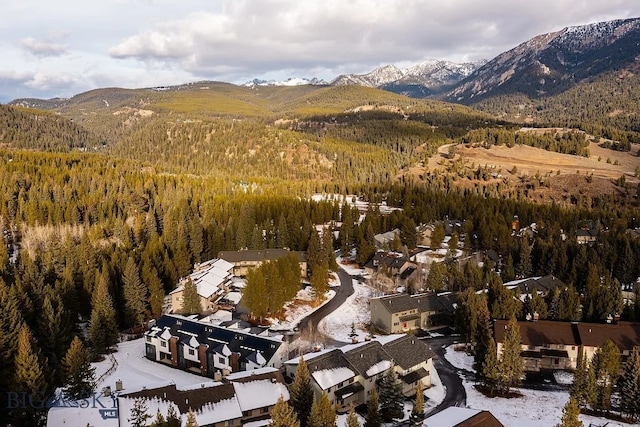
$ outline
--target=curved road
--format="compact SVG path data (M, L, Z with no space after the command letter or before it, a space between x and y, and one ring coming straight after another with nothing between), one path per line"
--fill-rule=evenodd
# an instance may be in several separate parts
M454 343L455 338L451 337L438 337L424 340L435 354L433 361L434 365L442 384L446 391L443 401L437 406L424 415L429 416L435 414L451 406L466 407L466 392L461 379L460 375L464 375L464 372L456 368L447 361L444 355L446 347Z
M301 320L298 325L299 330L301 333L306 330L311 323L316 329L320 320L341 306L346 300L354 292L352 278L344 269L340 268L337 274L341 284L338 288L334 297L324 305ZM341 343L339 344L343 345L346 343ZM332 342L334 340L328 340Z

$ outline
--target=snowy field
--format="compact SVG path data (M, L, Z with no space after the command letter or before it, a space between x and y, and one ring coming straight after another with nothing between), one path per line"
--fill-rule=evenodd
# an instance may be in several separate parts
M507 427L553 427L559 423L562 415L562 411L569 398L568 391L543 391L524 389L516 389L524 396L520 398L488 398L476 390L473 383L462 379L467 395L467 407L475 409L488 410L501 422ZM473 358L462 351L455 351L453 345L446 348L445 358L455 367L472 371ZM616 427L627 427L632 425L590 416L583 415L579 416L585 427L591 424L599 426ZM565 373L556 377L565 382L569 379Z
M292 306L289 302L285 307L285 318L282 320L271 318L268 319L271 324L270 329L276 331L293 330L302 319L328 302L335 296L335 290L331 289L325 294L325 298L321 304L315 307L311 303L316 299L310 286L298 291L295 299L298 301L298 304ZM339 280L335 276L330 283L330 287L334 287L339 285Z

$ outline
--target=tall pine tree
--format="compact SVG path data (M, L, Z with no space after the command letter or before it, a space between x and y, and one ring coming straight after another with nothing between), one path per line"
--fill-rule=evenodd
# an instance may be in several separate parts
M336 413L326 392L323 392L320 398L314 400L308 422L308 427L336 427Z
M95 369L91 364L91 359L81 340L76 336L73 340L62 362L65 386L64 390L67 395L77 399L88 396L92 393L95 387Z
M349 408L349 410L346 422L346 427L361 427L354 409L353 403L350 403Z
M521 378L524 373L524 363L521 354L521 338L519 325L513 315L507 324L503 340L502 351L498 365L499 376L498 377L498 384L502 395L508 395L511 387L519 383Z
M300 422L300 427L306 427L307 425L314 399L314 393L311 386L310 375L307 364L304 360L304 357L301 356L297 367L294 380L290 388L290 398L289 403L297 414Z
M103 274L98 274L96 278L96 283L92 298L92 309L89 330L89 339L94 352L101 354L106 353L110 347L116 344L118 339L118 331L115 312L110 294L109 294L107 282Z
M555 427L582 427L583 423L579 419L580 409L576 400L571 396L568 401L563 410L563 413L560 424Z
M621 413L625 414L636 422L640 417L640 354L636 348L634 348L625 362L623 366L622 376L619 381L620 399L620 409Z
M202 307L200 301L200 297L197 290L197 285L189 278L184 284L182 296L182 305L180 309L180 313L184 315L200 314L202 311Z
M271 421L269 422L268 427L300 427L300 424L292 407L280 396L276 403L271 412Z
M40 352L33 339L31 332L26 324L22 324L18 335L17 350L14 362L13 385L12 389L20 394L24 392L26 396L49 396L49 392L51 388L46 379L45 374L47 370L47 362L40 357ZM34 426L41 425L46 412L37 408L37 401L35 405L25 405L17 408L13 411L12 418L13 420L12 425L21 426Z
M138 326L143 324L148 311L147 304L148 290L146 286L140 278L138 267L133 257L129 255L124 269L122 278L124 299L125 319L127 326Z
M384 420L389 422L393 419L402 418L403 414L403 403L404 399L401 388L401 384L399 383L395 369L391 368L386 373L380 385L380 411Z
M367 403L367 413L365 418L365 422L363 427L381 427L382 423L382 418L379 411L379 403L378 394L375 387L371 391L370 397Z
M130 416L127 420L131 427L143 427L147 426L147 421L153 417L148 413L148 409L145 398L136 398L130 413Z

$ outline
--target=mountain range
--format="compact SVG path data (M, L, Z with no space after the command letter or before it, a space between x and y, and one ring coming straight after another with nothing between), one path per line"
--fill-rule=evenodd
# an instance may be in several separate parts
M576 97L581 96L587 83L592 90L594 81L605 79L609 82L597 88L608 86L612 80L624 81L625 87L615 100L633 98L636 87L640 85L635 76L640 68L640 18L616 20L566 28L559 31L539 35L488 61L460 63L430 59L403 69L393 65L381 66L365 74L342 74L329 83L322 79L292 78L282 81L268 81L255 79L240 86L250 87L308 87L357 85L372 88L377 88L403 95L419 98L431 98L481 107L486 111L498 114L502 112L517 115L514 109L533 105L535 100L550 99L577 89ZM44 100L20 99L11 104L49 109L60 108L69 100L59 99ZM203 82L151 89L161 91L184 91ZM547 107L535 105L526 112L535 115L543 108L551 115L551 110ZM512 104L507 112L504 108L504 96L511 97ZM599 93L591 98L598 99L608 96L605 89L598 89ZM501 101L487 108L487 102L500 96ZM512 101L519 96L518 102Z
M566 28L556 32L539 35L498 56L473 72L445 95L445 100L470 104L497 95L522 94L531 98L541 98L559 94L577 85L611 71L628 71L634 74L640 69L640 18L616 20Z
M331 85L358 85L378 88L412 97L437 97L448 101L469 104L498 95L521 94L531 98L540 98L556 95L590 79L610 71L625 70L634 73L640 68L640 18L615 20L565 28L559 31L539 35L488 61L484 60L462 63L431 59L403 69L391 64L379 67L366 74L343 74L331 81ZM267 82L255 80L249 85L327 84L317 79L290 79L284 82Z

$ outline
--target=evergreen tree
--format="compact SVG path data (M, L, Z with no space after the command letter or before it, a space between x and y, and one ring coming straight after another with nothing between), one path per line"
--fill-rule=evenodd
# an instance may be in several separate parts
M520 329L515 317L512 317L507 324L503 339L502 352L498 364L498 369L499 373L498 380L498 384L502 395L508 395L511 387L519 383L521 378L524 373L524 363L521 354L521 342Z
M623 366L622 374L619 381L620 399L620 412L630 417L632 420L637 421L640 417L640 354L636 348L634 348L625 362Z
M300 422L300 427L306 427L307 425L314 399L314 393L311 385L310 374L306 363L303 356L301 356L296 371L294 380L290 388L290 398L289 403L297 415Z
M47 371L46 360L42 360L39 350L34 341L31 332L26 324L23 324L19 330L17 346L17 351L14 362L13 383L13 390L19 393L26 393L27 396L48 396L50 387L46 380L45 373ZM38 410L35 406L26 405L26 408L18 407L13 414L13 425L20 426L40 425L45 415L42 410Z
M482 381L484 373L483 367L482 366L484 361L489 357L495 358L495 345L491 328L491 322L488 310L486 299L484 296L479 296L479 302L477 310L475 314L477 319L477 326L474 341L474 367L478 380ZM493 346L493 356L489 355L491 343Z
M438 291L442 291L445 286L445 281L447 273L447 268L445 264L439 262L437 263L435 262L431 264L427 277L425 285L427 289Z
M179 416L174 405L170 403L167 413L166 423L166 427L180 427L181 425L181 421Z
M386 373L380 385L380 411L384 420L389 421L393 419L402 418L403 414L403 404L404 398L401 387L401 383L399 383L395 369L391 368Z
M326 261L321 264L316 265L313 269L309 281L312 289L313 289L315 297L318 299L322 297L329 289L329 271L327 262Z
M280 396L276 403L271 412L271 420L268 425L268 427L300 427L300 423L297 418L293 408Z
M527 238L524 238L520 243L519 259L515 270L516 274L516 278L525 278L530 276L532 271L531 253L531 249Z
M91 364L90 356L80 339L76 336L73 340L64 358L62 363L65 381L65 386L64 390L66 394L76 399L88 396L92 393L95 387L95 369Z
M371 224L367 224L363 231L364 222L358 229L356 236L357 236L356 255L356 262L363 265L374 255L376 251L375 236Z
M136 398L130 413L130 417L126 420L131 424L128 424L132 427L144 427L147 425L147 421L153 417L148 414L148 409L145 398Z
M416 389L416 396L413 408L411 414L411 418L416 421L424 419L424 396L423 385L422 380L419 380Z
M563 410L563 413L560 424L555 427L582 427L583 423L579 419L580 409L576 400L571 396L568 401Z
M319 399L314 399L311 410L308 422L308 427L336 427L336 414L326 392L323 392Z
M589 400L587 393L588 393L588 377L589 365L583 350L578 355L576 367L574 374L573 381L570 387L570 394L579 406L586 407Z
M609 411L611 404L611 394L619 376L620 364L620 352L615 343L609 339L596 351L593 357L591 363L595 374L597 386L597 394L596 409Z
M118 336L118 332L115 314L111 297L108 290L107 282L103 274L98 274L96 283L92 298L92 310L89 328L89 339L94 352L101 354L106 353L109 348L117 343Z
M162 283L154 267L145 280L148 285L149 289L148 307L149 306L151 317L157 319L162 315L162 309L164 302L164 292Z
M151 427L165 427L166 423L165 417L162 413L159 408L158 408L155 419L151 425Z
M378 395L375 386L371 392L371 395L367 403L367 413L365 418L365 422L363 427L381 427L382 423L382 418L379 411L379 402Z
M137 326L143 324L147 313L147 302L148 290L146 285L140 280L138 268L132 256L130 256L127 260L123 273L123 286L125 317L127 326Z
M346 427L361 427L357 416L354 409L353 403L350 403L349 408L349 410L346 422Z
M438 223L434 228L431 234L430 239L430 249L435 250L440 248L444 240L445 236L445 229L443 223Z
M491 396L498 388L498 383L500 375L499 371L496 345L494 340L491 338L488 343L485 359L481 362L480 376L480 380L485 388L488 390Z
M343 258L348 258L350 255L353 242L354 228L353 222L350 218L344 220L340 228L338 236L340 247L341 254Z
M200 301L200 297L198 293L196 284L189 277L184 284L182 297L183 299L181 308L180 313L184 315L200 314L202 311L202 307Z
M13 374L13 361L17 352L18 336L24 321L21 314L18 301L1 279L0 280L0 312L0 342L0 390L9 390L11 381Z
M188 412L185 427L198 427L198 425L195 414L191 408L190 408Z

